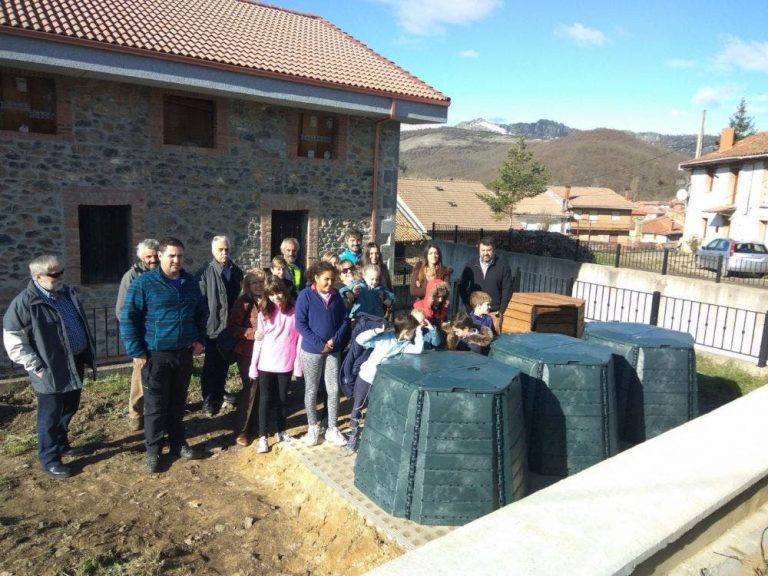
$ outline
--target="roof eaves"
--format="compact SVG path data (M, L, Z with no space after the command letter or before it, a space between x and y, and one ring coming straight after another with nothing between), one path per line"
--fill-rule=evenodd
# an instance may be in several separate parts
M693 168L702 166L723 164L740 163L764 159L768 159L768 153L758 153L758 154L738 156L726 156L708 159L697 159L685 162L681 162L678 167L679 170L685 170L689 168Z
M406 219L411 225L411 226L422 234L426 234L427 231L424 225L415 214L408 206L404 199L398 194L396 205Z
M291 74L261 70L200 58L107 43L91 39L70 37L51 33L5 26L0 26L0 35L6 34L83 47L110 52L129 54L158 60L171 61L206 68L212 68L245 75L286 81L311 86L330 88L358 94L380 96L404 101L428 104L448 108L451 103L450 98L425 83L421 83L443 97L442 99L407 94L385 90L377 90L349 85L344 83L319 80ZM415 79L412 74L402 71Z

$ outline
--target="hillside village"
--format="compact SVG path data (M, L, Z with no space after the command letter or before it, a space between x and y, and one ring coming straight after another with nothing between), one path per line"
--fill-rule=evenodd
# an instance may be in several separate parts
M691 249L720 237L765 243L768 239L768 198L765 159L768 155L767 133L759 133L734 144L732 130L724 129L717 149L705 150L698 160L644 141L634 135L608 130L578 132L545 120L534 124L499 127L484 121L472 121L459 128L405 132L401 137L401 173L398 188L405 192L398 197L399 219L411 221L414 230L427 235L430 223L443 227L450 224L442 210L422 209L412 200L414 186L420 187L421 206L440 206L445 200L442 190L463 189L469 194L488 193L480 188L494 177L513 139L508 136L515 128L540 137L529 142L535 158L547 167L551 184L545 193L517 202L512 223L482 226L491 214L487 207L461 209L461 226L499 230L506 228L557 232L579 240L636 246L645 245ZM714 138L707 139L711 149Z

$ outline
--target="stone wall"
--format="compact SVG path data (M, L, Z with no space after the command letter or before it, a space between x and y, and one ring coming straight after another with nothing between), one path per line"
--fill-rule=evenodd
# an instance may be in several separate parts
M61 120L69 122L56 137L0 132L0 244L7 256L0 263L0 312L28 280L27 264L34 256L48 252L63 254L68 284L79 284L79 240L77 204L131 204L133 245L143 237L178 236L186 245L186 268L194 272L210 259L210 237L225 233L233 241L234 259L244 268L263 264L272 209L308 210L310 217L309 241L304 251L311 262L321 251L341 249L345 227L356 226L370 239L375 120L366 118L340 116L340 157L330 160L295 157L298 110L244 101L218 99L217 150L162 145L162 91L147 87L95 80L57 77L57 97L63 101ZM385 256L393 255L394 238L388 223L394 223L400 124L388 122L381 127L379 194L380 241ZM113 305L117 284L78 287L87 308Z

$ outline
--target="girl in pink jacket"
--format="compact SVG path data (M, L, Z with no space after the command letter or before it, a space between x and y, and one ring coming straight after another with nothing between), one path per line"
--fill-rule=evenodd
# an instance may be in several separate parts
M257 324L257 334L262 338L255 340L249 372L250 378L259 378L259 407L258 430L259 436L256 448L257 453L265 453L269 451L269 445L267 437L270 423L276 424L278 442L290 440L291 436L287 433L287 394L292 375L303 376L298 354L300 343L300 337L295 325L294 304L284 282L275 276L266 278L264 286L264 296L261 301ZM269 414L271 408L275 409L274 415Z

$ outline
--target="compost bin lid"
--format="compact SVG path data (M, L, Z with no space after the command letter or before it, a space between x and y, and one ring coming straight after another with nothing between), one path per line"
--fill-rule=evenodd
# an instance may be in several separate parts
M404 354L387 361L379 366L376 377L377 381L384 378L400 381L426 391L447 392L465 391L475 393L496 393L506 389L519 378L520 370L500 362L472 352L441 351L430 351L419 355Z
M616 342L626 343L641 347L664 347L691 348L694 344L694 339L690 334L640 323L632 323L611 321L609 322L593 322L585 326L585 335L593 336Z
M607 347L560 334L531 332L515 334L509 333L500 335L491 345L491 353L492 357L509 356L530 359L550 364L580 364L584 365L605 364L611 360L612 351Z

